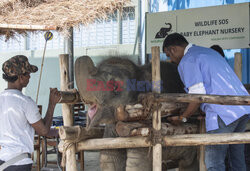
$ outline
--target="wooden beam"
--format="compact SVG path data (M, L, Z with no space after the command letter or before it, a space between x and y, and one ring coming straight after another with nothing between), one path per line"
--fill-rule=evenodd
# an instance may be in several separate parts
M109 138L91 139L79 142L77 145L77 149L78 151L85 150L94 150L107 149L111 149L128 148L143 147L147 147L151 146L151 142L150 141L149 142L147 137L128 137L124 138Z
M190 134L166 136L163 138L163 142L165 146L191 146L204 145L231 144L239 144L250 143L250 132L246 132L242 133L231 133L211 134Z
M155 101L158 102L182 102L189 103L187 102L204 103L208 103L226 105L250 105L250 96L239 96L221 95L211 95L193 94L182 94L172 93L170 94L155 94Z
M250 143L250 132L245 132L243 133L234 133L212 134L190 134L180 135L164 136L163 139L162 145L165 146L191 146L204 145L227 144L241 144ZM148 137L142 137L136 136L138 137L129 137L123 138L125 137L113 138L108 138L90 139L77 143L77 151L86 150L92 150L111 149L128 148L147 147L152 146L151 142L149 140L148 142ZM59 145L59 150L62 151L64 143L62 140Z
M29 25L13 24L0 24L0 29L6 29L21 30L35 30L33 31L38 30L57 30L57 26L53 26L37 25Z
M161 82L160 71L160 50L159 46L157 46L151 48L152 58L152 74L153 88L153 92L160 93L161 93L161 85L160 80ZM162 146L160 142L156 142L156 143L153 147L153 171L161 171L162 169ZM161 112L159 108L158 110L154 111L153 114L152 119L153 133L155 133L160 132L161 128Z

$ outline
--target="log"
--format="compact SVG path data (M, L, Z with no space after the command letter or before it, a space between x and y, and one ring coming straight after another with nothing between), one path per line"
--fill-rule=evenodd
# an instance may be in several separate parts
M193 134L179 135L165 136L163 139L163 141L165 146L189 146L206 145L225 144L241 144L250 143L250 132L245 132L243 133L232 133L212 134Z
M65 54L61 54L59 57L60 67L61 88L62 91L70 90L69 89L70 82L69 77L69 55ZM76 157L75 155L76 151L75 146L71 146L67 149L66 154L66 170L75 171L77 171L76 161ZM62 104L62 111L64 126L73 126L73 110L72 105L64 104ZM63 165L63 162L62 163Z
M170 94L155 94L154 97L156 102L182 102L186 103L190 102L201 103L208 103L226 105L250 105L250 96L239 96L221 95L211 95L193 94L182 94L172 93Z
M87 139L92 138L103 138L104 128L93 128L87 131L85 127L75 126L63 126L59 128L59 133L60 139L64 140L75 141L77 140L78 141Z
M152 81L154 82L153 87L153 92L160 93L161 93L161 84L159 84L160 80L161 82L160 71L160 50L159 46L157 46L151 48L152 56ZM153 155L152 153L153 159L153 171L161 171L162 169L162 146L159 142L155 142L157 143L153 146ZM153 131L155 132L159 132L161 129L161 111L159 110L153 112L152 121ZM158 85L157 83L158 82Z
M234 70L236 74L240 80L241 82L242 80L242 54L238 52L237 51L234 55Z
M137 128L142 128L147 126L146 124L135 122L131 123L125 122L127 123L119 121L116 125L116 131L120 137L124 137L131 136L138 134L140 135L138 131L137 132ZM132 132L133 130L133 134Z
M228 144L241 144L250 143L250 132L245 132L243 133L234 133L212 134L192 134L180 135L164 136L163 139L162 145L165 146L190 146L205 145ZM90 139L77 143L77 151L86 150L93 150L110 149L129 148L133 148L148 147L152 146L152 144L148 139L147 137L141 137L137 136L139 137L128 137L110 138ZM61 141L59 145L59 151L62 152L63 146L65 142Z
M127 112L125 112L125 109L123 105L118 105L120 106L116 109L115 113L115 117L116 121L128 121L129 119L128 118L129 116Z
M122 137L118 138L111 138L93 139L89 139L81 142L77 144L77 150L93 150L110 149L129 148L142 147L147 147L152 146L151 142L150 141L149 142L147 137Z
M152 129L151 124L146 123L130 122L121 122L121 121L116 124L116 131L120 137L139 136L137 135L145 136L149 136L152 131ZM198 128L197 125L193 124L185 123L177 126L169 123L162 123L161 134L162 136L169 135L191 134L194 134L198 132Z
M133 129L131 132L131 136L143 136L144 137L149 136L150 132L150 128L139 128L137 129Z
M76 103L81 102L81 100L79 92L75 89L74 90L62 91L60 91L61 97L60 101L57 103L63 103L72 104Z
M125 105L125 107L122 105L121 105L116 109L115 116L117 121L133 121L144 120L148 120L152 119L152 113L149 111L147 111L145 110L146 106L144 106L141 104L136 104L134 105ZM162 102L160 105L161 117L167 116L173 114L179 114L183 112L187 106L187 104L181 103L168 103Z

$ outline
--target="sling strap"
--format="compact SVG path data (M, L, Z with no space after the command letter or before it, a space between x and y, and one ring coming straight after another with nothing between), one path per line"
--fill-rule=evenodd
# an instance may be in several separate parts
M18 155L17 156L12 158L9 160L5 162L1 165L0 166L0 171L2 171L8 167L21 160L27 158L31 158L31 157L30 153L22 153Z

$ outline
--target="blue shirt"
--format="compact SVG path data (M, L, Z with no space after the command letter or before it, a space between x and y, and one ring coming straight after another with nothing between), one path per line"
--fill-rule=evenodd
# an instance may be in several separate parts
M178 69L181 79L185 86L185 91L188 92L188 88L191 86L201 82L203 83L207 94L216 95L234 95L238 96L242 95L247 96L249 95L241 82L235 73L231 68L226 61L220 54L213 50L209 48L202 47L193 45L195 46L190 47L187 52L183 57L178 65ZM202 103L201 108L206 114L206 130L208 131L218 129L217 115L221 116L219 117L225 122L226 126L239 118L244 115L250 113L250 106L228 105L222 105Z

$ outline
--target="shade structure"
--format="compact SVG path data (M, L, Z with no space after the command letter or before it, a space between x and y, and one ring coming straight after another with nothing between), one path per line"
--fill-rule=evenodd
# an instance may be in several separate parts
M28 31L47 30L57 30L62 33L67 34L67 30L71 27L77 27L81 24L86 25L93 23L97 19L103 19L107 18L111 14L113 14L116 10L121 9L126 5L129 5L130 0L0 0L0 35L5 35L11 37L18 33L24 34Z

